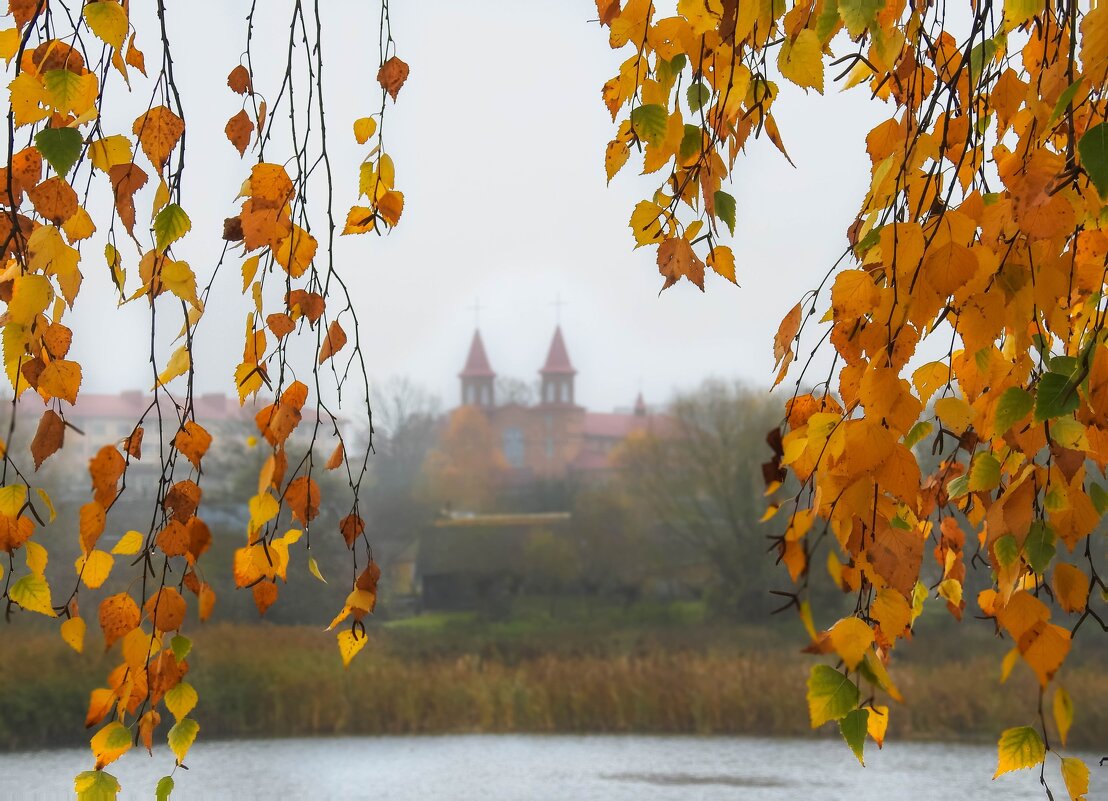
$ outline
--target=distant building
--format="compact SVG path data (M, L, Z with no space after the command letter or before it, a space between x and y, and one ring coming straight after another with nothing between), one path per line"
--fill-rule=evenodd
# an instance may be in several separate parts
M659 427L664 417L649 412L640 393L631 412L593 412L576 403L575 384L577 372L570 359L561 327L554 331L545 362L540 370L538 401L530 406L512 402L499 405L496 395L496 374L491 365L479 330L475 330L465 365L460 374L461 406L477 406L484 412L497 437L515 480L540 479L560 479L588 474L601 474L611 469L609 456L614 447L634 432Z

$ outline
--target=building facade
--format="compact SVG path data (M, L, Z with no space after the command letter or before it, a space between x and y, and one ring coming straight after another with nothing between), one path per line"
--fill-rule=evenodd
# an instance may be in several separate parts
M610 456L613 449L633 432L650 429L660 424L662 418L649 412L640 393L630 413L590 411L576 402L576 371L571 362L562 329L559 325L554 331L545 362L539 370L538 395L536 403L499 402L496 390L496 377L479 330L474 333L463 370L459 373L461 405L478 407L487 417L515 480L558 480L576 476L598 475L611 471Z

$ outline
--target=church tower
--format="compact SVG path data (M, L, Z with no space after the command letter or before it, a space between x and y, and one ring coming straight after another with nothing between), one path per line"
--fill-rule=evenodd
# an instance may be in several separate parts
M540 371L541 379L541 396L540 401L541 405L571 406L575 405L574 392L574 377L576 372L570 361L559 324L556 329L549 349L545 365Z
M492 369L487 356L479 330L475 329L474 335L464 369L459 375L461 382L461 404L478 406L491 409L495 407L494 388L496 374Z

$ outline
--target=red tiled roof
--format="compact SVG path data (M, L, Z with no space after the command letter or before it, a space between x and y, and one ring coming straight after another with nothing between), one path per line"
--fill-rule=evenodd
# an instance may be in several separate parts
M583 431L585 437L595 437L613 439L621 439L633 432L650 426L651 417L641 415L618 413L600 413L586 412Z
M560 326L558 326L554 333L545 364L539 372L544 375L553 374L565 374L572 375L576 373L570 361Z
M137 419L152 403L154 395L136 390L129 390L116 394L79 393L76 404L64 411L67 417L73 419ZM209 393L195 396L194 407L197 420L214 420L249 419L254 415L258 405L251 402L242 408L235 399L220 393ZM18 404L22 407L26 405L37 409L42 400L31 390L21 396ZM164 397L161 401L163 412L171 407L172 402Z
M494 377L495 373L492 369L487 356L479 330L475 331L465 366L459 376L463 378Z

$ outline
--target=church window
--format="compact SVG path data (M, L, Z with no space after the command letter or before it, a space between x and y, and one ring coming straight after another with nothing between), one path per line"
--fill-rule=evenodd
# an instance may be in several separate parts
M513 427L504 429L502 437L502 445L505 458L512 467L519 468L523 467L525 462L525 449L524 438L522 430L518 428Z

